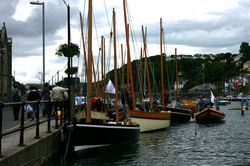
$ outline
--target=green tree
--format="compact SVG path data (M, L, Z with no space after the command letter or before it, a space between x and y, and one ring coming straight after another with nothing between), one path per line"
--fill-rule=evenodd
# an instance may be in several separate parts
M250 48L249 43L245 42L242 42L240 46L240 48L239 52L242 53L243 57L241 59L242 64L243 63L249 60L250 60Z

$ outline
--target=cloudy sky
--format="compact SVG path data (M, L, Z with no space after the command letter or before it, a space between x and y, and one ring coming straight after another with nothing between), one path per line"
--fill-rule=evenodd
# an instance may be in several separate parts
M178 54L214 53L212 54L229 52L237 54L242 41L249 42L250 38L250 0L152 0L127 0L129 15L130 30L133 32L131 38L131 44L132 59L138 59L139 55L138 51L142 45L141 26L147 27L147 37L148 51L149 55L159 54L160 50L159 43L159 31L160 17L163 21L164 35L164 51L169 55L174 54L174 48L178 48ZM0 27L5 21L8 37L12 37L13 43L13 75L15 75L16 80L22 83L37 83L41 82L42 62L42 6L31 5L29 0L0 0ZM67 58L55 56L56 47L63 43L67 43L67 12L66 7L62 0L44 0L45 6L45 63L45 73L46 81L56 78L56 74L59 70L59 78L63 76L64 70L67 64ZM97 59L101 36L105 36L107 55L109 52L109 34L111 27L112 10L114 8L116 12L118 46L119 48L121 43L125 45L124 34L124 26L122 0L93 0L94 19L93 26L93 50L95 59ZM83 13L84 19L84 28L87 24L86 21L87 9L85 0L64 0L71 6L71 42L78 44L81 48L81 54L79 59L74 58L74 66L79 66L81 75L81 67L83 62L79 12ZM86 32L86 27L83 31Z

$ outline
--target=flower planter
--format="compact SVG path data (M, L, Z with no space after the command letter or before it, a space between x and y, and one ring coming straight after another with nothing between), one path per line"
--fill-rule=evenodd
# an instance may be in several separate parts
M68 69L68 67L65 71L65 73L69 74L68 73L68 71L69 71L70 74L76 74L78 71L78 67L71 67L69 68L71 70L68 70Z
M63 53L64 57L73 57L74 55L72 52L68 51L64 51Z
M75 55L79 56L80 52L78 45L73 43L68 44L70 45L66 44L61 44L57 50L56 53L56 55L60 56L64 55L62 56L69 57L73 57Z

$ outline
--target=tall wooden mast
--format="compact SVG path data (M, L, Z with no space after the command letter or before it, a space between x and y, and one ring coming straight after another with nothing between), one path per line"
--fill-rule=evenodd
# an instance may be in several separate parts
M162 18L160 18L160 51L161 67L161 84L162 88L161 89L162 100L162 104L164 107L165 103L164 88L164 80L163 65L163 55L162 46L163 36L162 38L163 33L162 22Z
M139 85L141 94L143 94L143 68L142 64L143 64L142 60L142 56L143 52L141 47L140 51L140 55L139 66L139 78L140 76ZM143 95L140 95L140 101L141 103L143 99Z
M150 100L149 100L151 108L152 108L152 99L151 101L152 97L151 82L150 78L150 74L148 65L147 52L147 47L146 38L146 34L145 34L143 26L142 25L142 30L143 44L144 46L143 47L144 49L145 61L144 60L146 70L147 84L147 91L148 89L147 93Z
M176 74L176 99L180 98L179 97L179 86L178 88L179 84L178 73L178 66L177 62L178 64L177 57L177 48L175 48L175 60Z
M82 40L83 50L84 56L83 54L84 58L84 63L83 63L85 67L85 78L87 75L87 59L86 54L87 56L86 51L85 40L83 30L83 21L81 20L83 20L81 12L79 13L80 15L80 20L81 32ZM82 65L82 70L83 72L84 68Z
M91 109L92 105L91 101L92 97L92 0L89 0L88 15L88 62L87 79L87 115L86 122L91 122Z
M115 86L114 84L115 88L115 100L114 105L116 113L116 122L117 124L119 120L118 107L118 87L117 72L117 58L116 51L117 53L116 46L116 20L115 22L116 14L114 8L113 10L113 31L114 35L113 35L114 51L114 82Z
M126 0L123 0L124 15L125 29L126 37L127 53L127 68L128 70L127 75L128 73L127 77L128 79L127 83L129 83L126 85L130 85L131 94L132 98L132 102L133 110L135 110L136 105L135 101L134 88L133 81L132 68L130 54L129 36L129 24L127 24L127 20L126 7Z

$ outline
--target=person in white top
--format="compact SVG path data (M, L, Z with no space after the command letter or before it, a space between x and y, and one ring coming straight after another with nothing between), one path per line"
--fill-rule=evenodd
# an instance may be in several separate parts
M64 98L63 99L64 93L64 92L68 90L67 88L59 87L61 86L57 86L53 88L52 91L52 96L54 100L63 100Z
M62 86L58 85L52 88L52 94L53 100L57 100L60 101L55 104L57 104L56 107L57 105L57 110L61 110L61 112L63 108L64 92L68 90L68 88L60 87Z

